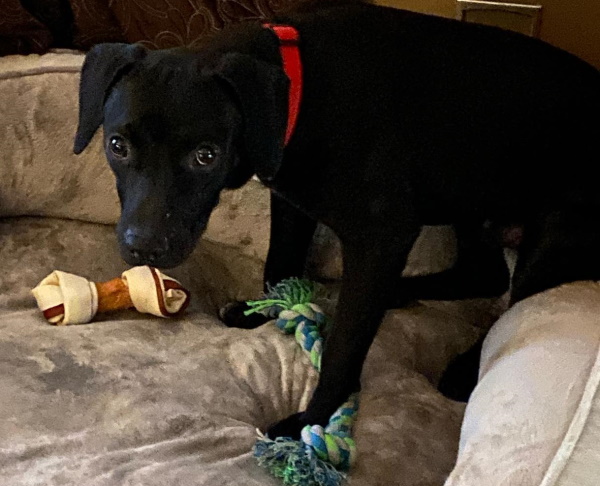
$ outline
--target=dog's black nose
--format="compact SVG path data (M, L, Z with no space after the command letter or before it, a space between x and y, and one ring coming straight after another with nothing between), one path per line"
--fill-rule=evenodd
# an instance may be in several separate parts
M135 227L130 227L125 231L123 240L130 257L128 260L133 264L145 264L154 265L169 249L169 243L166 237L159 237Z

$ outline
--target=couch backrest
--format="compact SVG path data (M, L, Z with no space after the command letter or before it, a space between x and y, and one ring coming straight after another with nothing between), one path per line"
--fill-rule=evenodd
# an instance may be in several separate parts
M7 56L0 59L0 128L0 217L30 215L50 216L111 224L118 218L119 208L113 176L104 158L99 135L84 154L76 157L72 152L72 143L77 123L79 74L84 56L77 53L19 56Z

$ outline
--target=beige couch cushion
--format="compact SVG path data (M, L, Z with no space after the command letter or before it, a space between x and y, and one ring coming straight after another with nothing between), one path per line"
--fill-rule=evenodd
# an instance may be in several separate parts
M130 311L114 314L87 325L58 327L45 323L28 290L56 267L102 281L120 274L124 266L116 252L115 236L110 226L49 218L19 218L0 222L0 259L3 263L0 302L0 484L15 486L130 486L279 485L256 465L250 453L256 430L305 407L317 379L310 364L291 337L282 335L271 323L251 332L227 328L215 319L215 308L226 299L251 296L260 280L260 263L250 258L232 254L230 248L204 241L186 264L168 273L192 289L194 302L183 318L176 320L153 319ZM363 377L364 388L355 433L360 457L352 473L352 485L440 485L452 467L464 405L444 399L433 387L449 359L478 338L478 326L489 324L495 316L473 303L439 304L390 312L369 355Z
M482 355L479 384L469 402L462 428L459 457L455 468L445 486L596 486L600 477L600 318L600 285L595 282L578 282L539 294L516 305L495 324L486 339Z

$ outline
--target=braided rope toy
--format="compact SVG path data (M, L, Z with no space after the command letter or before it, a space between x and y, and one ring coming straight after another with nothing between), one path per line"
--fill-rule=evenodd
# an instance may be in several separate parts
M351 435L351 430L358 408L358 394L353 394L332 416L327 426L313 425L306 425L301 432L301 440L297 441L284 437L279 437L273 440L259 433L259 437L254 447L254 454L261 466L267 468L273 475L282 479L284 484L296 486L338 486L346 477L346 472L354 462L356 455L356 447ZM320 372L323 341L321 330L326 322L326 317L321 308L312 302L318 289L312 282L293 278L285 280L270 289L264 298L260 300L246 302L251 309L246 311L246 315L258 312L269 317L277 318L276 326L286 334L295 334L296 340L307 354L316 370Z

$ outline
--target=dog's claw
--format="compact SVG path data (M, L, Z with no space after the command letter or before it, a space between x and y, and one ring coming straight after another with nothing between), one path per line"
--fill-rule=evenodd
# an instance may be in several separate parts
M227 326L245 329L253 329L263 324L269 320L269 318L257 313L255 313L247 316L243 313L249 309L248 305L244 302L237 301L226 304L219 311L219 316L222 322L224 322Z
M308 423L305 418L305 413L297 413L269 427L267 434L268 437L273 440L278 437L287 437L296 440L300 439L302 430Z

